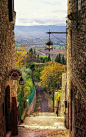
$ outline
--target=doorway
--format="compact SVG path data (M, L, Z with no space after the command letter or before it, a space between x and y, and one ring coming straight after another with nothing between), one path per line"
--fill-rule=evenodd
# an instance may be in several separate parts
M7 86L5 90L5 111L6 125L6 132L10 131L9 130L10 116L10 86Z

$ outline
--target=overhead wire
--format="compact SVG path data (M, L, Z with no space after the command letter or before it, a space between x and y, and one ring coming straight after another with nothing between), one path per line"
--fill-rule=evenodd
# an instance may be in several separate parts
M51 35L53 36L66 45L66 43L65 43L61 40L52 34Z

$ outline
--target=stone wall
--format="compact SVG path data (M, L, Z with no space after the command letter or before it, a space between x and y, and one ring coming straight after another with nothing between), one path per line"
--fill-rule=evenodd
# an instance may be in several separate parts
M1 89L2 92L0 93L2 93L0 97L0 102L2 99L3 98L4 98L5 93L5 89L7 85L6 84L7 81L6 76L11 69L14 68L15 68L15 48L14 33L14 21L10 22L9 23L8 6L8 1L6 0L1 0L0 3L0 73L2 73L2 78L1 87L2 91ZM14 15L15 17L15 13L14 11ZM10 81L10 79L7 80ZM11 82L7 83L10 84L10 83ZM11 81L13 82L12 79Z
M28 116L33 112L34 112L35 107L36 103L36 90L34 96L34 97L32 102L29 107L27 112Z
M77 87L77 85L76 87L74 81L73 83L72 87L73 85L72 91L73 89L73 95L74 109L74 120L72 115L72 119L75 121L71 122L74 124L71 126L74 126L72 134L72 137L74 135L76 137L80 137L78 136L85 137L86 135L86 121L85 123L86 119L86 101L80 93Z
M12 97L15 96L17 97L17 87L16 89L17 84L16 81L11 80L10 76L9 78L7 77L8 73L11 69L15 68L15 46L14 35L14 31L15 17L16 13L14 11L14 17L13 21L10 22L9 19L9 13L8 4L8 0L0 0L0 72L2 75L2 80L0 80L0 85L1 89L0 96L0 103L3 99L5 102L5 91L7 86L9 85L10 87L10 105L9 116L11 112L11 107ZM4 132L5 134L6 130L5 128L4 130L5 123L5 119L3 122L4 126L2 126L3 127L2 129L2 133ZM9 130L11 127L11 116L10 118L9 125ZM0 125L0 129L1 127L2 123L1 121ZM5 103L4 104L5 106ZM1 130L0 131L1 133Z
M86 121L86 114L85 110L86 102L86 65L86 1L84 0L81 1L81 4L78 5L77 1L73 0L68 0L68 9L67 30L67 96L69 106L69 110L68 111L69 115L68 120L69 118L69 124L70 136L75 137L73 136L77 137L82 136L82 137L86 136L86 130L84 121ZM71 14L73 18L71 20ZM77 0L79 1L81 0Z
M66 90L66 81L67 83L66 73L62 73L62 94L60 98L60 106L59 115L63 117L64 117L65 107L65 103L64 102L66 99L66 94L65 96Z

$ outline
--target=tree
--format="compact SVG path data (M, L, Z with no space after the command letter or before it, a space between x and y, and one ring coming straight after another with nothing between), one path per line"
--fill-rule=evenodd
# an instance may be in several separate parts
M27 63L29 64L26 66L26 68L30 68L33 72L35 68L35 65L32 61L31 63Z
M23 57L22 52L17 52L16 50L15 55L16 66L17 68L20 67L27 65L24 63L24 55Z
M64 54L62 57L62 64L66 65L66 61L64 57Z
M36 51L34 48L34 53L35 55Z
M48 56L48 61L51 61L50 54Z
M58 53L55 59L56 62L66 65L66 60L65 59L63 54L62 56L59 52L59 55Z
M29 51L29 52L33 53L33 49L31 47Z
M59 52L58 59L58 63L61 63L61 54Z
M27 57L26 50L27 46L28 47L28 43L25 47L23 45L19 48L20 49L15 51L15 55L16 67L18 68L19 67L26 66L26 61L25 61Z
M36 81L40 81L40 76L41 76L40 72L44 69L44 66L41 66L37 67L36 65L35 70L33 74L34 78Z
M36 62L40 62L40 58L38 53L36 60L38 61Z
M65 65L60 64L55 62L50 62L52 63L47 66L43 68L45 69L42 71L41 72L41 77L40 78L41 82L40 80L39 85L42 85L45 89L46 87L48 91L52 92L53 90L53 82L54 84L55 91L57 88L59 84L60 86L58 87L61 87L62 80L61 77L62 79L62 74L65 70Z
M58 53L55 59L56 62L60 61L59 60Z

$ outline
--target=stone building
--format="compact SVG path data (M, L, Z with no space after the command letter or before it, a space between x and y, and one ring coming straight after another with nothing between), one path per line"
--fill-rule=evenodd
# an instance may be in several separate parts
M62 117L66 116L65 115L66 110L65 105L65 101L67 100L66 87L67 78L66 77L66 73L62 73L62 94L60 98L60 102L59 111L59 115Z
M12 129L12 122L11 124L12 119L11 115L12 105L12 97L17 97L16 90L17 92L17 85L16 81L12 80L9 76L8 78L8 74L11 69L15 68L15 46L14 35L14 31L15 17L16 13L14 11L14 5L13 0L10 1L6 0L0 0L0 137L5 137L7 132Z
M67 19L67 87L68 111L68 123L69 133L70 137L86 137L86 0L68 0L68 4Z

